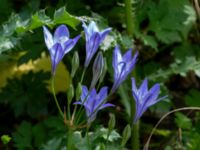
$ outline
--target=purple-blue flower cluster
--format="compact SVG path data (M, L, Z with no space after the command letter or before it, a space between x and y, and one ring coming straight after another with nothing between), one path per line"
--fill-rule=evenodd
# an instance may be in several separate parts
M90 87L90 91L86 86L82 86L82 93L80 97L80 101L75 102L75 104L83 105L85 109L88 120L87 121L89 125L95 119L98 112L100 110L107 107L113 106L115 105L106 102L108 95L108 87L106 86L102 87L98 94L95 86L99 79L103 70L104 62L103 53L99 52L94 62L93 67L93 76L92 81ZM43 27L45 42L48 49L50 53L52 65L52 74L55 75L57 65L63 59L64 55L71 51L78 41L80 37L80 34L71 40L69 36L69 32L68 28L64 25L59 25L56 29L53 36L45 26ZM137 61L138 55L138 51L133 55L132 49L130 49L122 56L119 46L116 46L113 53L112 64L114 72L114 82L109 94L113 94L116 90L128 76L134 68ZM158 98L160 89L160 85L156 84L148 91L148 83L147 79L144 80L139 89L137 89L134 77L132 79L132 94L135 101L136 107L135 116L133 120L135 124L137 121L148 108L156 103L166 97ZM86 56L84 66L86 68L88 67L91 60L96 53L100 45L111 30L111 28L107 28L100 32L95 22L91 21L88 26L83 22L82 26L84 30L86 43Z

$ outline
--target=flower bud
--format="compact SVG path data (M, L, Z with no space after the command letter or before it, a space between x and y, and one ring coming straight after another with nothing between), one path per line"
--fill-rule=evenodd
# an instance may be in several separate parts
M103 70L104 62L103 56L101 52L99 52L96 57L94 62L93 66L92 70L93 68L93 76L91 84L90 89L94 88L101 75Z
M105 146L102 142L99 147L99 150L106 150Z
M113 129L115 126L116 121L115 116L114 114L111 114L110 117L108 124L108 129L109 131L113 130Z
M124 147L131 135L131 128L129 124L124 128L122 135L122 141L121 146Z
M79 82L77 87L76 90L76 100L79 100L82 93L82 87L80 82Z
M74 96L74 88L72 84L70 84L69 89L67 92L68 105L69 104L70 104Z
M105 57L104 59L104 63L102 73L100 77L99 81L101 84L106 74L107 70L107 62Z
M78 68L80 63L79 60L79 56L77 51L76 51L73 56L72 60L72 64L71 75L72 79L73 78Z

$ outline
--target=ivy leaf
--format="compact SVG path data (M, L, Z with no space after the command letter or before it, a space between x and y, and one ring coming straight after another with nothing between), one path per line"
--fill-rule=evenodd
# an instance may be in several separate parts
M54 16L54 23L59 24L66 24L70 26L74 29L76 29L76 27L80 22L81 21L74 16L69 14L65 9L65 7L63 7L55 11Z

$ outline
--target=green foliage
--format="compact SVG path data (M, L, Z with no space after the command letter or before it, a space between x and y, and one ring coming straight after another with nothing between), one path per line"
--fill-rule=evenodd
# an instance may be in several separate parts
M1 14L0 19L0 61L16 60L19 65L37 59L46 48L45 47L42 29L43 24L53 31L55 27L61 24L65 24L70 27L70 34L74 35L74 32L81 32L82 29L80 25L82 20L95 20L101 29L109 26L113 28L112 33L107 36L100 48L104 53L108 66L105 70L106 82L101 81L101 86L106 85L112 86L112 54L114 46L118 43L124 51L130 48L139 51L140 55L137 63L136 72L130 76L136 76L138 81L143 80L146 76L150 81L150 83L160 82L162 91L161 95L167 95L162 93L167 93L169 99L167 99L150 108L151 113L146 112L141 122L141 132L145 131L145 134L141 134L141 147L158 118L165 114L170 109L182 106L200 106L199 95L200 59L200 43L200 28L195 8L189 0L162 0L158 1L148 0L143 1L137 0L132 1L132 5L134 29L133 36L126 35L126 31L124 4L122 0L98 0L94 3L91 1L79 1L69 0L65 1L57 0L48 1L36 0L1 0L0 11ZM50 77L50 73L40 72L35 73L29 72L18 78L12 78L7 80L7 85L0 90L0 102L2 111L1 120L9 118L14 121L8 123L8 127L1 125L1 132L11 126L12 138L14 148L21 150L29 149L50 150L66 150L67 132L62 119L55 117L50 117L54 111L50 107L51 101L47 87L47 81ZM133 102L131 94L130 80L129 79L120 87L117 96L111 94L111 98L117 107L113 112L116 117L116 125L114 118L109 124L109 129L101 127L92 129L89 133L92 149L98 150L111 149L120 149L121 142L130 149L131 144L128 140L130 136L130 127L127 127L123 134L119 134L126 124L132 121L133 109ZM181 149L196 150L200 149L199 140L200 140L199 127L200 115L189 115L191 118L181 113L176 113L174 118L169 117L169 121L163 121L160 128L155 131L155 140L152 141L152 149L163 149L167 150L176 149ZM86 136L84 130L78 130L73 132L72 139L77 150L88 150L89 148ZM80 59L80 64L76 72L77 75L84 65L82 63L85 56L83 42L85 40L80 40L78 47L78 51ZM81 94L81 84L76 84L74 88L77 101ZM2 142L13 149L9 136L2 136ZM188 71L192 74L197 85L193 85L187 86L193 83L188 76ZM66 65L70 64L70 60L71 54L66 58ZM96 118L102 121L107 125L109 123L103 118ZM68 96L68 100L73 100L70 96L74 94L72 91ZM177 133L177 127L181 128L182 133ZM63 102L66 102L65 98L59 93ZM72 83L77 81L76 75L74 77ZM4 109L9 112L4 117ZM171 126L171 122L175 122L176 127ZM180 77L184 80L179 81L175 78ZM187 85L186 87L181 87L181 85ZM15 125L16 129L12 129Z
M3 87L1 91L0 96L1 98L0 103L2 103L10 106L14 112L15 116L17 117L21 115L27 114L31 117L37 117L40 115L47 113L47 106L48 100L46 99L47 93L48 95L47 85L46 81L50 78L50 73L40 72L35 73L31 72L28 73L22 76L21 79L16 78L7 80L7 86Z
M63 7L59 9L55 12L54 17L54 22L57 24L66 24L74 28L75 30L76 28L76 27L80 22L77 18L69 14L65 9L65 7Z
M175 121L175 122L179 128L186 129L191 129L192 125L191 119L184 115L185 114L180 113L176 113L175 116L176 116Z
M199 98L200 96L200 92L198 90L192 89L191 89L187 95L186 95L184 99L187 106L198 106L199 107L200 106L200 102Z
M8 135L2 135L1 138L1 142L2 140L3 144L8 144L11 140L12 138Z
M25 121L20 124L17 128L17 131L13 133L13 138L14 144L16 148L21 150L26 149L35 149L35 148L39 149L43 149L45 150L49 148L50 147L52 147L52 150L57 150L62 144L61 145L62 140L66 140L66 138L64 136L65 129L64 124L58 117L49 117L49 118L35 125L33 125L29 122Z

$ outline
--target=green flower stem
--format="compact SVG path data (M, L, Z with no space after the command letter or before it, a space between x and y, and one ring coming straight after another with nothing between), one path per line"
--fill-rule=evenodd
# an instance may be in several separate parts
M72 115L72 121L74 121L74 118L77 110L77 106L76 104ZM80 83L82 84L83 79L85 75L86 69L85 67L82 73ZM80 110L79 110L78 115L80 111ZM81 109L83 107L79 108Z
M89 131L90 125L87 126L86 134L87 142L89 150L91 150L91 148L89 136Z
M69 125L69 129L67 135L67 149L72 150L74 150L75 149L73 143L73 131Z
M68 103L67 106L67 111L68 119L69 121L71 117L70 108L70 103Z
M126 20L127 32L129 36L133 36L134 26L133 20L132 9L132 5L131 1L133 0L124 0L125 4L125 14Z
M125 12L126 18L127 32L129 36L133 36L134 26L133 20L132 5L131 1L133 0L124 0L125 4ZM137 124L133 124L132 127L131 140L132 150L139 150L140 143L139 140L139 123L135 123ZM134 116L133 116L135 113L135 105L133 101L131 100L130 99L131 107L131 119L129 120L134 121L132 120ZM136 79L137 75L136 77L136 71L133 72L133 73ZM131 123L132 125L132 122Z
M53 76L51 81L52 81L51 87L52 85L52 90L54 99L57 107L61 116L62 116L63 119L64 117L64 115L61 109L56 96L54 86L54 78Z
M132 150L139 150L140 149L140 145L138 144L140 144L139 139L139 120L137 123L132 125L132 128L131 133L132 131L131 136L131 140Z

